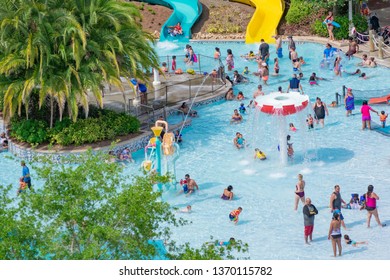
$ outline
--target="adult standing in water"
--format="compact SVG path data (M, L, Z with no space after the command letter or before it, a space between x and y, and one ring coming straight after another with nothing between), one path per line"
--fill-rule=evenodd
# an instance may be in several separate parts
M365 195L365 208L367 211L367 227L369 228L372 215L374 215L376 221L380 227L386 226L386 224L382 224L379 218L378 211L376 207L376 201L379 200L379 196L374 192L373 191L374 188L371 184L370 186L369 184L367 193Z
M348 88L347 91L347 93L344 99L345 108L347 112L346 111L346 115L347 117L352 114L352 110L356 109L355 108L354 103L354 96L351 88Z
M303 176L302 174L298 174L298 181L296 185L295 193L294 206L294 210L296 211L298 207L299 200L301 200L304 205L305 203L305 192L304 194L305 181L303 180Z
M282 46L282 39L280 35L278 35L274 36L274 37L276 41L275 45L276 51L276 55L277 53L278 58L282 58L283 57Z
M313 108L315 115L315 119L317 120L317 124L320 123L321 123L322 127L324 127L325 112L327 117L329 114L326 104L323 102L321 100L318 96L316 99L316 101L313 106Z
M375 110L371 108L366 100L364 100L362 104L361 110L362 116L362 129L363 131L366 127L367 128L370 130L371 130L371 118L370 111L374 111L378 116L380 114Z
M229 71L231 71L234 67L234 57L231 49L227 49L227 53L226 62L228 70Z
M26 165L25 161L21 161L22 171L22 176L23 182L25 182L30 190L31 190L31 178L29 169Z
M333 14L331 11L329 11L328 16L325 18L324 23L326 24L329 36L329 40L334 41L334 37L333 30L334 29L333 22L334 19Z
M331 208L331 212L333 212L337 209L341 211L342 204L346 204L346 203L341 197L340 191L340 187L339 185L335 185L334 190L330 198L330 202L329 207Z
M311 244L308 242L312 242L312 235L314 227L314 223L315 215L319 213L318 212L317 208L311 203L311 199L310 198L306 198L304 208L303 206L304 225L304 234L305 244Z
M261 42L259 48L259 53L261 57L262 61L263 61L268 64L268 59L270 54L269 53L269 45L263 40L265 39L261 39Z
M288 38L288 42L289 56L290 61L291 59L291 49L295 49L294 50L296 49L295 41L294 43L293 36L289 35L291 36L286 37Z
M333 216L332 220L330 224L328 235L328 239L331 239L334 256L335 258L337 254L337 248L335 247L338 247L339 255L340 257L342 253L342 249L341 238L342 237L341 230L341 223L340 218L338 213L334 213Z

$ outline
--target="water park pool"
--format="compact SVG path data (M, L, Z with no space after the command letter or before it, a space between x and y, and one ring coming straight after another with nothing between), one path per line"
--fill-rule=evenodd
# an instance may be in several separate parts
M368 241L367 245L356 247L343 245L343 259L352 260L358 259L383 260L390 258L390 254L384 245L390 242L389 228L390 224L390 191L387 187L390 181L386 171L390 163L390 138L374 131L361 131L360 105L357 105L353 115L346 118L343 105L336 108L328 107L329 115L325 119L325 127L308 130L304 121L311 104L301 113L287 117L286 123L294 122L297 132L290 132L295 151L294 158L285 165L281 164L278 147L279 118L259 113L249 108L241 124L230 124L231 115L240 105L240 101L220 101L212 104L196 107L199 117L192 120L192 126L184 128L179 158L176 162L176 172L178 181L187 173L198 183L200 190L189 196L178 194L181 186L164 192L163 198L173 206L181 208L192 204L193 213L176 213L193 223L174 230L173 239L180 243L190 242L194 246L199 246L211 238L226 241L232 236L249 244L249 257L254 260L322 260L333 259L331 243L327 238L332 214L328 208L330 196L336 184L340 185L343 199L349 201L352 193L364 194L369 184L374 185L374 190L379 196L378 209L381 220L387 227L379 228L373 218L369 230L366 226L366 211L352 210L343 210L346 226L350 229L341 231L357 241ZM380 67L364 70L369 78L365 80L352 76L335 77L332 70L319 69L324 46L312 43L297 44L298 56L303 56L307 64L302 67L304 78L301 85L312 103L318 95L327 105L335 99L335 93L341 91L343 85L364 92L369 90L390 88L387 78L390 74L390 70ZM299 172L306 182L305 193L320 212L316 217L312 245L304 245L302 203L297 211L293 211L295 186ZM246 65L252 73L257 69L257 64L239 57L253 49L256 53L259 45L248 45L241 43L193 43L194 52L212 57L217 45L225 57L226 49L232 49L235 59L235 68L241 73ZM293 70L284 44L284 56L280 61L280 77L270 77L268 85L262 85L266 94L277 90L279 85L286 89ZM7 153L0 153L0 183L15 185L21 171L18 161L9 158ZM247 98L244 102L247 106L259 82L257 77L249 75L250 83L234 86L234 92L242 91ZM184 44L158 43L157 50L161 56L183 54ZM138 174L140 165L144 158L144 150L133 153L136 164L127 166L125 171L129 174ZM233 145L233 139L236 132L241 132L249 144L247 148L238 151ZM229 221L228 213L241 206L243 211L236 226ZM225 201L220 198L223 191L229 185L233 185L234 201ZM343 59L343 68L352 73L360 60L354 58L350 60ZM308 78L312 72L329 80L319 82L319 86L309 86ZM260 148L269 157L264 161L254 161L254 148ZM270 72L272 73L275 48L271 46ZM388 106L378 105L373 109L388 111ZM373 120L379 122L379 117L372 113ZM216 65L210 65L210 69L204 70L210 72ZM373 90L372 97L378 97Z

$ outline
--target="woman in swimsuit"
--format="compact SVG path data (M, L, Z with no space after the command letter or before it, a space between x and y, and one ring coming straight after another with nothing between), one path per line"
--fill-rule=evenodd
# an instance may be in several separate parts
M223 193L221 197L224 200L232 200L233 198L233 194L232 189L234 188L230 185L226 188L225 188Z
M231 123L240 123L242 121L242 117L239 113L237 109L235 109L231 119Z
M332 241L332 245L334 256L335 258L336 256L337 250L336 245L337 245L339 253L339 255L340 257L342 252L341 237L342 237L341 230L341 222L338 213L334 213L333 216L332 221L331 221L328 235L328 239Z
M226 62L228 70L228 71L232 71L230 70L234 69L234 57L232 53L232 50L230 49L228 49L227 52Z
M332 23L334 19L333 16L333 14L330 10L329 13L327 17L326 17L324 21L327 26L327 28L329 36L329 40L334 41L334 36L333 31L334 27Z
M347 110L346 115L347 117L352 114L352 109L353 111L355 107L354 104L354 96L351 88L348 88L347 91L347 95L345 97L344 101L346 112Z
M367 128L370 130L371 130L371 118L370 111L374 112L378 115L379 115L377 111L371 108L366 100L364 100L362 104L361 110L362 116L362 130L363 130Z
M325 114L328 115L329 115L329 113L326 104L322 102L320 98L318 97L317 96L316 101L313 106L313 110L315 114L315 119L317 120L317 124L320 123L321 123L322 127L324 127L324 122Z
M381 228L387 224L382 224L379 218L378 211L376 207L376 201L380 199L379 198L377 194L373 192L374 187L371 184L370 186L369 184L367 193L365 195L365 208L367 211L367 227L369 228L372 215L374 215L376 221Z
M304 194L305 181L303 180L303 176L302 174L298 174L298 181L296 185L295 195L295 199L294 210L296 211L298 207L299 200L301 200L304 205L305 203L305 192Z
M342 69L341 62L341 57L339 56L337 57L336 58L334 64L334 72L336 75L337 76L341 76L341 67Z

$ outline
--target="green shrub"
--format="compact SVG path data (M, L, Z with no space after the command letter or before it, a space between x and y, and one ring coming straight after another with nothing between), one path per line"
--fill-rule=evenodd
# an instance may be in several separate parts
M368 27L368 23L366 17L363 16L359 14L357 14L353 16L353 23L357 31L357 32L362 33L367 31Z
M313 3L309 3L303 0L291 0L290 8L289 9L286 16L286 20L288 24L295 24L299 23L306 17L312 13L314 9L314 5Z
M333 31L336 40L345 39L349 38L349 21L348 16L343 15L345 16L335 16L334 21L340 24L340 28L334 28ZM328 37L328 34L327 29L325 24L323 24L323 20L316 20L312 26L312 29L313 33L319 36L324 37ZM353 23L358 32L363 32L367 31L368 26L367 21L365 18L360 15L355 15L353 18Z
M316 35L320 36L321 37L328 37L328 32L326 27L323 23L323 20L316 20L312 26L311 25L312 32Z
M46 122L37 120L22 120L13 119L11 122L12 129L11 132L11 137L15 138L19 141L26 142L32 145L37 145L48 141L48 126Z
M121 113L116 113L112 111L104 110L97 110L92 113L96 116L94 118L80 119L74 123L69 118L64 118L61 122L57 121L52 129L48 129L48 125L45 121L31 120L13 120L11 124L12 128L11 136L20 141L27 142L34 145L50 142L51 145L58 144L63 146L76 145L80 145L88 143L93 143L105 140L114 140L115 137L138 132L140 128L140 123L137 118Z

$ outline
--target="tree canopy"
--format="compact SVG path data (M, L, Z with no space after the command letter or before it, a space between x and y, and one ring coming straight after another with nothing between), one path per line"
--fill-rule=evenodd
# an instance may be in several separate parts
M174 209L161 199L161 192L152 189L156 182L168 182L169 178L164 176L150 175L132 177L124 175L122 165L111 163L106 155L89 153L68 159L71 163L76 160L82 164L65 164L48 161L33 167L37 174L33 180L42 182L42 186L33 186L33 191L26 190L19 195L11 192L12 188L0 186L0 218L2 222L0 229L0 259L45 259L78 260L88 259L99 260L134 259L151 259L163 258L152 241L163 240L169 249L164 258L175 259L218 259L233 258L232 252L246 252L247 246L239 241L229 246L217 246L212 242L196 249L187 244L177 246L171 238L172 227L186 226L187 221L176 217Z
M153 48L153 36L142 29L139 20L141 16L137 7L130 3L118 0L4 0L0 8L0 90L4 91L4 115L7 119L17 112L21 114L22 105L26 106L26 112L28 118L28 107L31 94L38 93L40 107L49 97L52 111L56 103L59 110L60 120L67 103L69 116L74 120L78 117L78 108L80 104L88 115L88 104L87 93L91 91L102 106L102 98L101 89L104 83L109 83L123 89L120 77L134 77L142 79L146 79L145 69L158 67L158 58ZM53 122L53 113L51 119L51 127Z

